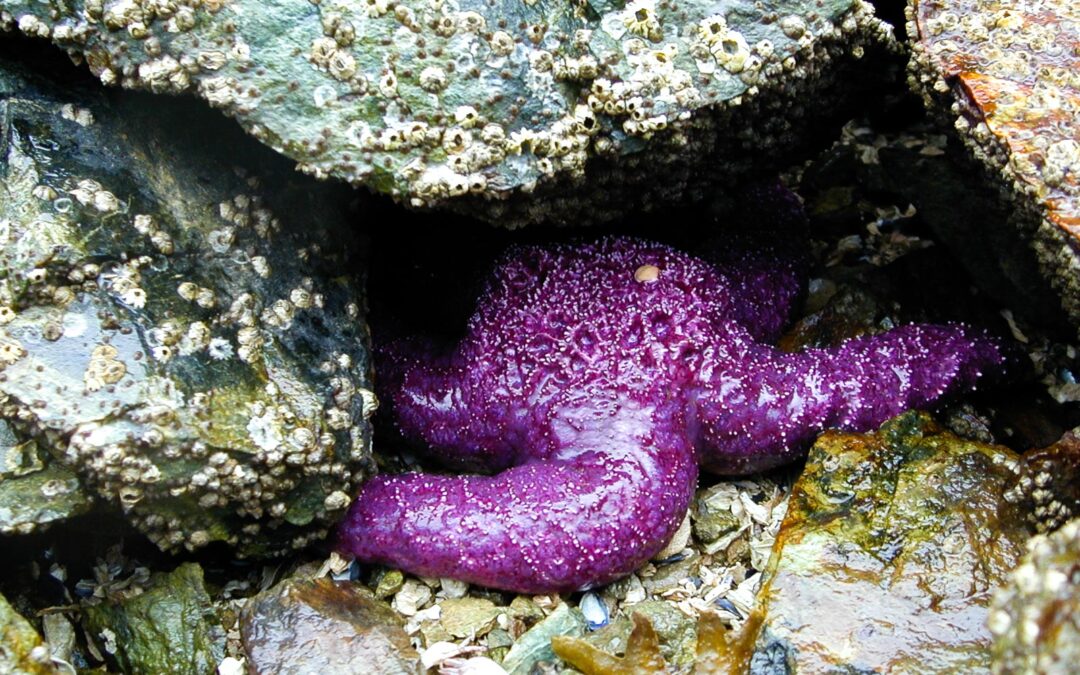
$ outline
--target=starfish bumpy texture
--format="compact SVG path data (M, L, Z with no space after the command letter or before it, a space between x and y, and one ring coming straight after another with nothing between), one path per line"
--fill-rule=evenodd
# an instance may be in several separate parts
M718 253L710 263L657 243L627 238L606 238L590 244L515 248L496 266L461 342L448 352L402 340L382 347L380 385L403 434L426 445L447 465L487 473L454 476L417 473L377 476L364 485L341 529L341 547L365 561L380 562L425 576L453 578L524 593L562 592L605 583L631 572L661 550L679 526L694 492L699 465L726 475L764 470L797 458L823 428L866 430L909 408L925 406L946 393L973 387L983 371L1001 371L1007 363L1004 347L995 340L965 326L907 325L882 334L852 339L835 348L786 353L771 346L800 292L804 270L782 245ZM802 224L802 214L790 195L768 192L756 195L774 222Z

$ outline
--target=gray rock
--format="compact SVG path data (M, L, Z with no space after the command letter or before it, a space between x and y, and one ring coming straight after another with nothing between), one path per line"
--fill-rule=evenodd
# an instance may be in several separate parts
M0 594L0 672L18 675L53 675L61 671L54 667L48 648L32 625L13 608L4 597Z
M524 633L511 648L502 662L502 667L511 675L527 675L542 663L555 661L556 657L551 645L553 636L581 637L585 632L587 623L579 610L562 602L552 613Z
M22 73L7 57L0 59L0 414L68 471L117 508L164 549L197 548L218 540L237 546L240 554L270 554L320 538L348 505L351 487L370 468L368 417L374 409L360 279L364 261L349 253L348 190L301 179L282 160L199 106L138 95L115 96Z
M94 503L92 497L83 486L74 472L62 466L39 447L36 441L18 432L6 420L0 420L0 534L27 534L40 528L89 511Z
M716 188L718 175L730 179L792 148L809 123L835 111L836 91L853 87L837 74L868 49L892 42L890 30L875 20L869 5L858 0L793 0L669 3L641 0L626 3L591 0L580 3L390 0L299 2L283 0L78 0L70 3L0 0L0 25L49 39L80 56L103 82L164 92L192 92L236 118L248 131L316 176L334 176L387 193L415 207L451 202L458 208L508 226L539 220L601 219ZM534 198L505 201L526 193Z
M1004 5L994 0L908 0L908 34L912 37L911 82L933 112L953 130L1012 209L1010 226L1016 226L1035 254L1045 279L1053 286L1064 315L1080 329L1080 81L1076 76L1080 55L1074 48L1077 17L1075 0L1052 0L1036 5L1021 3Z

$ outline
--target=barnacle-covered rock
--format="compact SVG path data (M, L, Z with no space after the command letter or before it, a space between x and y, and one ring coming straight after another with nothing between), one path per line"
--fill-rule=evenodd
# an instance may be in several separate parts
M76 85L60 85L20 74L9 59L0 64L0 414L114 505L164 549L200 547L216 540L236 545L242 554L268 554L318 538L347 506L349 491L370 463L368 415L372 412L364 305L347 243L352 235L344 217L349 191L298 177L284 161L199 106L138 95L106 97Z
M6 420L0 419L0 534L26 534L39 528L89 511L93 504L93 499L72 470L62 466L40 448L37 442L14 429Z
M807 122L835 111L833 98L839 79L840 66L861 57L868 46L889 43L891 32L862 0L682 2L588 0L584 2L398 0L324 1L260 0L0 0L0 24L51 40L80 56L104 82L171 92L191 91L237 118L257 138L298 161L304 171L364 184L418 207L451 201L459 208L508 225L539 220L601 219L707 188L745 172L752 158L759 170L778 149L790 149ZM490 201L529 192L533 200Z
M1029 451L1022 456L1016 477L1006 495L1007 499L1022 506L1029 520L1040 534L1053 531L1070 519L1080 515L1080 428L1065 433L1056 443L1044 448Z
M805 471L796 484L757 599L764 618L750 672L971 672L988 668L991 637L986 627L991 591L1001 585L1019 560L1029 533L1020 510L1003 498L1017 458L1008 448L969 442L939 429L925 413L912 412L896 417L871 434L825 433L810 452Z
M950 119L970 152L983 163L1015 208L1014 219L1032 242L1045 275L1060 295L1062 306L1075 325L1080 325L1080 50L1076 50L1076 36L1080 28L1080 6L1073 0L1044 0L1036 3L1016 0L912 0L908 8L909 33L914 43L910 68L912 85L922 93L928 105Z
M1072 673L1080 661L1080 520L1072 520L1054 534L1036 536L1029 541L1027 553L1011 577L1009 583L995 594L988 626L994 635L992 671L996 673L1042 673L1054 675Z

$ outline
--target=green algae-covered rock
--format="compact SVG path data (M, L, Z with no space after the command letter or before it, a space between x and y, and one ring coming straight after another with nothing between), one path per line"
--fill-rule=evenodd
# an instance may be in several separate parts
M337 582L321 579L290 579L252 598L245 606L241 619L241 634L251 673L323 673L367 675L406 675L421 673L420 659L402 626L402 617L386 603L376 599L370 591L350 582Z
M1041 673L1054 675L1074 673L1080 660L1080 520L1072 520L1052 534L1036 536L1029 541L1027 553L1004 587L995 594L989 625L995 637L993 645L993 672L998 673Z
M794 487L789 508L776 542L758 600L764 617L751 672L974 672L989 669L991 637L986 625L992 591L1003 583L1019 559L1029 532L1021 513L1003 498L1017 459L1009 449L966 441L942 431L924 413L909 413L893 419L874 434L825 433L810 451L805 472Z
M370 368L358 273L364 263L350 255L346 188L317 184L292 172L287 163L199 106L141 95L110 96L21 74L10 60L0 59L0 414L109 503L120 508L162 548L199 547L218 540L236 545L242 554L269 554L321 537L348 504L350 489L369 464Z
M73 471L62 466L39 447L38 443L15 430L7 421L0 419L0 534L26 534L39 528L89 511L93 504L92 498Z
M141 593L108 599L98 604L87 604L82 609L88 630L124 673L152 673L184 675L212 674L224 656L225 635L204 586L202 569L196 563L184 563L168 574L155 574Z
M39 635L29 622L14 610L4 597L0 594L0 673L9 673L13 675L52 675L59 672L53 666L49 651Z
M789 150L805 123L833 110L832 90L839 65L861 57L868 44L888 42L892 37L861 0L610 1L560 2L545 1L343 0L0 0L0 24L51 40L83 58L103 82L167 92L193 92L238 119L257 138L298 161L303 170L363 184L417 206L453 201L459 208L509 225L549 218L559 220L600 219L716 185L716 175L732 177L780 150ZM486 200L531 192L535 199L493 204Z

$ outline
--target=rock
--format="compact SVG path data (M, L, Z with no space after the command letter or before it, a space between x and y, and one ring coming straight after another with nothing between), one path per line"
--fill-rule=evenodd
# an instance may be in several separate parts
M675 668L687 667L694 662L695 650L696 622L671 604L661 600L648 600L633 606L632 611L647 620L652 627L659 639L660 653L668 664Z
M394 597L392 605L397 611L406 616L412 616L425 607L432 601L434 594L429 586L414 579L409 579L403 583L402 587Z
M895 143L879 149L878 158L888 184L916 207L919 217L932 229L934 236L965 269L972 280L998 304L1012 309L1029 320L1054 327L1067 324L1061 315L1059 298L1041 273L1036 255L1020 230L1009 219L1012 211L997 198L997 188L988 184L978 170L972 170L971 161L959 155L963 150L948 144L940 153L934 145L911 146L910 138L905 138L906 143Z
M734 485L723 482L697 492L691 510L693 534L703 544L705 552L714 553L728 544L738 532L740 525L739 519L732 511L732 507L738 500L738 491Z
M632 673L636 675L664 675L674 672L690 672L696 675L715 675L746 672L751 651L752 639L758 626L757 619L747 622L737 635L732 635L715 614L701 613L695 631L693 652L689 656L690 661L682 667L676 667L663 656L663 637L659 635L651 620L641 613L634 613L633 628L623 642L625 649L608 649L596 644L592 637L586 639L558 636L553 639L553 647L559 656L586 675L616 675L620 673ZM614 651L624 652L624 656L614 656Z
M154 574L141 594L125 593L96 604L84 604L83 613L86 630L124 673L173 673L180 675L199 673L213 673L225 655L225 631L221 626L203 583L203 570L197 563L184 563L171 572Z
M1036 530L1041 533L1053 531L1070 519L1080 514L1080 428L1066 432L1059 441L1045 448L1029 451L1021 457L1019 470L1006 495L1011 502L1018 503Z
M908 10L908 32L913 41L911 81L931 108L954 124L960 138L1015 207L1014 219L1036 251L1044 274L1057 291L1066 314L1080 327L1080 82L1075 75L1080 67L1080 54L1073 47L1079 15L1074 0L1053 0L1035 5L1014 0L1003 2L995 0L911 0Z
M515 596L508 608L510 616L523 622L529 626L544 618L544 612L536 602L528 596L520 595Z
M459 639L483 636L494 627L496 618L505 608L496 607L494 603L486 599L466 597L458 599L447 599L440 602L441 611L440 622L442 627L452 636Z
M17 613L4 597L0 594L0 672L21 675L53 675L59 671L54 668L48 647L43 642L40 636L27 620Z
M799 319L780 339L777 346L786 351L796 351L807 348L832 346L854 337L883 332L883 325L890 317L882 302L875 297L864 287L853 284L841 284L821 308Z
M381 600L385 600L394 596L402 589L405 580L402 571L391 569L385 571L379 578L374 592L376 597Z
M628 648L628 640L635 626L631 619L621 615L603 627L588 633L580 639L599 650L611 654L625 653ZM633 612L633 606L628 611Z
M552 647L552 638L556 636L580 637L585 633L586 622L577 609L571 609L567 603L561 603L551 614L523 634L511 648L502 662L502 667L511 675L526 675L532 672L534 667L541 663L554 661L556 657Z
M74 473L60 465L49 455L40 450L36 441L18 432L5 420L0 420L0 534L26 534L44 526L82 514L92 509L93 500Z
M925 413L912 412L896 417L871 434L826 432L810 451L804 474L794 486L788 511L768 565L758 601L764 618L751 668L752 673L854 671L971 672L989 667L990 634L985 627L991 590L1002 584L1020 557L1029 532L1020 511L1003 498L1018 457L1009 449L969 442L940 430Z
M374 408L359 274L364 265L348 244L356 239L346 217L349 191L301 178L282 160L197 104L138 95L107 96L63 73L52 80L22 72L6 42L0 48L0 330L0 415L127 517L163 549L198 548L219 540L236 546L241 555L272 554L321 538L349 503L351 487L371 468L368 418Z
M334 175L419 206L451 202L459 209L508 226L539 220L603 219L709 189L768 163L791 162L785 154L802 140L809 123L836 114L841 89L857 99L883 78L880 66L871 77L853 77L850 66L870 51L892 44L891 29L874 19L869 5L858 0L818 2L689 2L676 6L653 1L562 3L445 3L422 0L305 3L234 0L229 3L192 1L164 5L153 0L84 0L51 7L32 0L0 1L0 25L55 42L83 59L105 83L168 92L191 92L231 115L261 141L298 161L301 169L318 176Z
M76 628L72 621L63 613L43 613L41 617L43 636L48 645L53 659L70 663L77 644Z
M287 580L251 599L245 606L241 616L241 635L251 673L321 673L377 675L421 673L420 658L402 627L401 617L385 603L378 600L367 590L350 582L336 582L321 578Z
M988 627L994 633L992 670L996 673L1020 673L1065 674L1074 672L1080 660L1080 529L1080 520L1072 520L1052 535L1038 535L1028 542L1027 553L1004 587L995 594Z
M701 556L695 551L691 551L686 554L679 554L663 564L656 563L656 569L655 574L648 576L642 575L641 580L645 589L649 594L658 596L669 590L679 587L684 580L693 578L697 575L701 560Z

